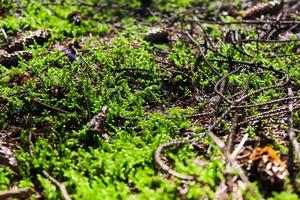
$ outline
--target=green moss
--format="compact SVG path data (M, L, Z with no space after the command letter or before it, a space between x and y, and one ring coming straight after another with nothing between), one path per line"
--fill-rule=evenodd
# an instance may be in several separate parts
M80 1L68 0L64 1L21 1L20 9L16 7L13 1L0 8L0 26L10 38L39 29L48 29L51 33L51 38L42 45L35 43L23 48L34 56L30 61L21 60L17 66L10 67L0 66L0 129L12 132L16 137L15 155L18 161L18 175L5 166L0 167L0 190L5 190L15 185L22 187L40 187L43 196L48 199L59 199L60 194L55 185L41 174L45 170L66 186L72 198L77 199L179 199L184 186L188 187L185 195L187 199L214 199L219 185L224 179L225 168L218 148L205 133L207 129L208 118L191 116L210 109L215 113L221 113L208 103L215 101L212 97L214 87L219 78L204 61L197 48L184 33L192 29L191 24L185 24L184 20L191 20L196 13L185 11L197 6L206 7L198 17L203 18L214 15L217 4L202 0L198 1L191 0L153 1L149 17L140 7L140 0ZM249 43L244 45L244 49L251 55L256 55L250 60L283 72L288 72L298 85L300 74L298 69L299 59L294 53L297 43L281 44ZM219 41L214 51L205 52L206 57L217 71L223 75L229 74L236 66L229 63L215 61L224 59L220 53L237 61L247 61L250 57L233 48L232 44L219 42L229 29L215 24L202 24L201 28L195 25L193 29L198 43L207 45L201 34L205 31L213 42ZM187 184L183 181L166 175L158 169L154 162L153 155L158 146L174 139L184 139L186 132L195 131L196 138L208 147L209 151L204 155L189 145L166 150L163 155L169 158L169 164L180 173L196 176L196 181ZM246 67L228 78L229 89L225 94L230 96L235 94L235 89L242 89L251 75L249 92L278 83L278 75L270 71L254 75L250 69ZM172 32L172 41L167 44L151 44L144 40L145 33L161 23ZM262 103L285 95L285 89L272 89L247 99L248 103ZM63 51L54 47L54 44L73 42L77 40L81 47L77 49L76 60L71 61ZM102 110L103 106L108 106L108 111L102 123L102 130L98 132L88 127L88 122ZM233 25L249 38L257 37L257 29ZM79 26L67 19L68 15L77 10L83 17ZM287 192L277 193L270 199L296 198L294 193ZM267 57L265 52L274 52L290 55L284 59ZM26 72L30 74L29 80L21 84L15 79ZM227 135L231 130L232 124L224 122L220 128ZM249 124L247 131L253 139L259 131ZM172 26L162 23L164 19L173 19L179 21ZM298 110L295 114L295 127L300 125ZM195 158L202 160L208 165L202 166L195 163ZM242 111L248 114L259 115L260 111ZM220 20L228 22L235 20L231 17L224 17ZM273 144L277 149L286 150L281 144ZM5 40L4 36L0 31L0 41L3 45ZM253 198L249 192L245 190L245 197L249 199ZM109 142L103 135L109 136ZM256 52L257 47L262 51Z

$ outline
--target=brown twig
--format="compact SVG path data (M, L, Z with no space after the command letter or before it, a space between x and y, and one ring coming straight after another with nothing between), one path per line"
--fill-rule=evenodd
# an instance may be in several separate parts
M216 104L219 104L220 99L221 101L220 97L223 98L226 102L231 104L232 102L223 94L224 92L228 77L228 76L233 74L239 70L235 70L235 71L227 75L222 77L215 85L214 89L215 93L217 93L219 96L217 100ZM221 89L218 89L219 88Z
M40 105L51 110L52 110L65 113L69 113L69 112L64 110L60 108L54 107L44 103L37 99L32 99L32 102Z
M235 39L234 34L233 32L237 32L238 31L231 31L229 32L230 36L230 41L234 49L241 53L242 54L247 56L251 58L255 58L253 57L255 56L251 55L245 51L242 45L244 45L241 42ZM240 48L238 48L237 44L239 44Z
M228 151L227 150L225 143L221 140L210 130L209 129L208 134L213 140L218 147L226 158L227 160L231 165L233 167L237 170L238 173L243 182L245 182L248 186L250 182L249 180L242 169L240 168L232 158L232 157Z
M57 186L61 193L64 200L71 200L71 199L67 191L65 186L58 181L53 177L45 171L44 171L41 173L55 185Z
M286 82L282 83L275 84L271 86L264 87L257 90L251 92L246 95L243 96L236 100L235 101L236 105L233 106L235 106L242 101L248 98L253 95L258 94L267 90L272 89L278 88L283 86L287 84L287 80Z
M282 107L281 107L277 109L270 111L264 112L257 116L252 116L245 118L246 119L238 124L240 125L244 125L242 124L248 123L254 121L258 121L260 120L269 118L277 116L283 115L287 113L287 108L288 107L284 106ZM294 110L299 109L300 107L300 105L296 105L294 108Z
M233 151L233 147L234 147L233 141L236 136L239 129L239 124L238 126L239 118L239 113L236 109L235 111L232 122L232 126L231 131L228 137L227 145L228 147L228 151L231 152ZM248 89L250 81L250 80L251 75L248 79L248 80L245 87L242 92L241 95L244 96ZM243 101L241 101L237 104L239 104Z
M190 115L186 115L185 117L190 118L197 118L211 115L214 113L211 111L208 112L202 113Z
M207 59L201 47L198 43L193 37L194 36L191 36L189 32L185 32L186 34L193 43L195 44L199 51L201 55L201 56L205 62L212 72L218 76L218 77L222 77L220 73L216 71L216 70Z
M208 61L215 62L223 62L227 63L231 62L233 64L239 64L245 66L253 67L255 68L259 68L263 70L267 70L275 73L276 74L285 75L285 72L283 72L279 70L273 69L272 67L264 66L260 63L257 63L245 61L241 61L230 59L227 57L228 58L221 60L223 59L208 59Z
M294 39L278 40L262 39L248 39L246 40L241 40L238 42L245 43L255 42L262 43L283 43L296 42L300 41L300 39Z
M29 90L24 90L26 91L22 91L11 94L8 94L7 97L10 97L22 94L25 94L31 91Z
M242 105L234 106L233 109L244 109L257 107L261 107L271 105L278 103L280 103L290 100L300 99L300 97L299 96L296 96L292 97L282 98L278 99L269 101L265 103L254 104L246 105Z
M199 19L195 20L188 20L188 22L191 21L193 21L197 23L204 24L209 24L226 25L244 24L252 25L256 25L273 24L277 24L275 23L282 25L299 25L300 23L300 21L296 21L282 20L278 21L274 20L241 20L229 22L218 21L212 20L208 20Z
M294 108L293 107L293 102L291 101L289 101L288 106L287 117L288 115L288 133L291 145L292 145L294 153L296 157L296 160L297 158L299 162L300 160L300 147L298 142L297 141L295 133L293 127L293 116L292 118ZM291 88L288 88L288 96L291 97L293 96L293 92Z
M189 180L187 181L195 180L195 177L187 175L184 175L177 172L167 165L164 162L161 158L161 155L165 149L170 147L175 146L177 147L182 145L188 142L189 141L172 141L158 147L155 152L154 155L154 160L161 170L162 170L167 173L177 178L184 180Z
M28 198L29 196L33 194L33 190L30 188L21 188L19 189L14 189L3 191L0 192L0 199L12 199L10 198L19 199Z
M300 149L299 144L297 141L295 131L293 127L293 111L294 109L292 100L289 100L288 102L287 100L288 106L287 106L288 134L290 142L288 148L289 148L288 159L288 169L291 182L295 191L297 191L299 190L297 184L298 186L296 179L297 175L295 167L295 158L299 160L300 162ZM288 97L293 97L293 92L291 88L289 86L287 89L287 93Z

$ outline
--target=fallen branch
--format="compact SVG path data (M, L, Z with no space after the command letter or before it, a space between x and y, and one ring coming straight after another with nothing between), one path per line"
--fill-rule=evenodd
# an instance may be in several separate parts
M20 199L27 198L31 195L33 194L33 190L30 188L21 188L19 189L14 189L3 191L0 192L0 199L6 199L13 198Z

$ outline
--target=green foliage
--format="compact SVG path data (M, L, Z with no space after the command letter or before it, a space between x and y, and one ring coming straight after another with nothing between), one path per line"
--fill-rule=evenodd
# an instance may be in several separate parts
M41 184L44 189L45 195L47 199L58 199L58 193L56 188L55 185L52 184L49 180L45 178L40 175L37 176L39 177L37 177Z
M286 199L293 200L297 200L299 199L298 195L288 192L285 191L280 193L276 193L272 196L274 197L268 198L268 200L281 200Z
M6 167L2 167L1 169L0 167L0 190L4 190L8 188L11 183L11 179L13 176L13 172L10 168Z

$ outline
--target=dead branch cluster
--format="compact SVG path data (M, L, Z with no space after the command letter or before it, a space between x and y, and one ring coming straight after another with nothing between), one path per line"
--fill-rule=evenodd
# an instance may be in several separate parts
M260 52L258 43L275 43L279 44L288 42L292 44L299 39L289 39L290 34L299 32L299 21L291 21L285 12L288 10L286 6L274 2L259 5L243 12L242 15L245 20L230 22L224 22L213 20L201 20L196 17L192 20L182 20L182 23L194 23L201 27L202 34L196 34L194 29L185 32L185 41L194 46L198 53L198 57L202 65L209 68L213 76L219 77L219 81L215 82L214 93L214 102L209 102L219 112L214 112L210 113L212 119L209 127L205 132L215 143L224 156L224 163L227 167L234 168L238 174L239 178L234 181L241 180L248 187L249 191L256 195L249 183L253 180L253 175L258 180L276 187L282 187L285 179L289 177L290 179L296 181L291 177L295 175L295 164L300 162L300 147L296 137L293 119L293 115L300 107L299 96L295 96L294 92L298 93L298 85L290 75L286 72L275 69L271 66L267 66L247 60L240 61L234 60L229 56L223 54L217 51L216 47L220 42L214 44L203 28L203 24L213 24L230 27L223 41L230 44L234 50L238 52L246 58L250 59L255 58L257 54L251 54L244 49L244 44L252 42L257 44L256 53ZM259 139L251 143L249 140L247 131L249 127L253 127L256 131L268 121L276 122L283 121L289 126L285 133L288 135L289 151L289 156L288 161L282 161L279 155L268 146L263 149L259 149L259 145L266 145L266 142L259 141ZM154 155L154 159L157 165L163 172L180 179L187 181L197 181L197 177L190 175L181 174L175 171L170 165L167 158L162 159L164 152L171 148L178 148L185 144L195 145L197 142L197 134L196 137L181 139L183 140L176 139L158 147ZM237 31L230 28L231 24L239 24L246 26L256 27L258 37L253 39L248 39L243 36ZM271 73L277 80L271 85L259 88L254 88L251 82L253 76L258 76L263 79L265 74ZM257 96L271 90L274 90L281 94L281 98L271 99L263 103L252 103ZM238 85L231 85L229 79L230 75L239 75L247 73L248 79L242 86ZM256 18L271 10L277 13L282 13L275 19L260 19ZM222 76L214 66L215 63L229 66L229 71L228 75ZM224 137L219 135L219 131L224 123L230 124L232 130ZM208 52L213 52L216 56L223 59L211 59L206 56ZM276 57L285 57L290 55L271 54L265 56L269 58ZM223 192L233 192L232 188L225 184L223 187ZM252 150L242 159L240 159L249 148ZM203 36L202 40L204 44L199 44L199 35ZM207 113L200 113L199 118L207 116ZM246 161L246 164L241 164Z

